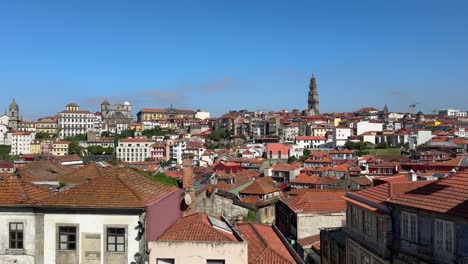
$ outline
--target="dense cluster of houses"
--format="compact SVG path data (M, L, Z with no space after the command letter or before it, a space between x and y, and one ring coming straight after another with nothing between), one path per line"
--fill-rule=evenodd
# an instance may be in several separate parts
M0 145L10 145L13 158L0 161L0 239L0 263L296 263L465 263L468 258L468 216L468 157L467 118L459 112L443 111L438 115L398 113L368 107L349 113L331 113L321 114L298 110L273 112L232 111L218 118L211 118L207 112L175 109L142 109L133 121L131 103L111 105L107 100L102 103L100 112L83 111L73 102L57 115L29 123L20 119L18 105L13 101L9 113L0 118ZM63 139L87 134L77 143L82 147L98 146L112 150L117 163L85 159L81 153L70 155L71 142ZM156 128L164 132L162 136L145 136L145 131ZM132 131L133 137L116 137L126 131ZM158 176L172 181L160 182ZM35 137L46 134L53 137Z

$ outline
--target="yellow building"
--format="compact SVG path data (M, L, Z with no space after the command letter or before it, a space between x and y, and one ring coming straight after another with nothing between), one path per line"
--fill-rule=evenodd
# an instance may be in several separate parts
M137 118L139 122L155 120L179 119L186 118L195 118L195 116L196 112L191 110L184 110L176 109L171 106L171 107L166 109L152 108L146 108L137 113Z
M434 120L429 120L431 121L426 121L427 126L434 127L436 127L440 125L441 123L440 121Z
M41 142L36 140L30 143L30 154L41 154Z
M69 147L71 143L70 141L58 141L53 144L53 148L52 149L51 154L55 156L61 156L68 155L69 153Z
M51 117L48 117L39 119L36 125L36 133L45 133L51 135L56 135L58 126L57 124L57 120Z

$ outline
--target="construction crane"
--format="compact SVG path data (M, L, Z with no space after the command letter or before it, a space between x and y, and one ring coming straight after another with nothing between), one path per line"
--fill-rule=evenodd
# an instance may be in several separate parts
M412 109L412 113L414 116L415 112L415 109L418 104L421 104L418 102L415 103L410 105L410 106L408 107Z

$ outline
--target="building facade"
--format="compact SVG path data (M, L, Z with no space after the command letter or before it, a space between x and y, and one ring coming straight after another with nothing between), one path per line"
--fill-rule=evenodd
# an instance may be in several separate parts
M119 141L117 146L116 153L117 159L127 162L138 162L145 161L145 159L151 157L151 153L150 151L151 147L154 143L153 141L146 138L126 138L128 139L123 139Z
M85 110L80 110L78 105L74 103L71 103L66 106L66 110L58 113L58 122L59 136L61 140L67 137L74 137L80 134L85 135L89 131L93 131L95 126L95 122L96 118L95 114Z

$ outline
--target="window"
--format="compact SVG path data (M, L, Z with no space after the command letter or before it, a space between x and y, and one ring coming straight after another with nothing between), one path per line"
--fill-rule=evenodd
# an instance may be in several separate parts
M225 264L225 260L207 260L207 262L205 263L210 264Z
M350 257L349 263L352 264L357 264L358 260L357 262L357 257L358 253L356 247L352 245L349 245L350 252L349 259Z
M363 211L363 231L365 235L370 235L371 233L371 216L369 212Z
M10 249L23 249L23 223L9 223L9 230L10 234L9 239L10 245Z
M170 259L166 258L167 259L159 258L158 258L156 262L158 263L156 264L173 264L175 263L174 259Z
M386 230L385 219L378 217L377 220L377 241L381 243L383 243L385 240L386 234Z
M364 264L371 264L371 259L370 255L367 254L363 252L361 254L361 263Z
M74 226L63 226L59 227L59 249L62 250L75 250L76 248L76 227Z
M402 213L401 224L401 235L402 239L412 242L418 242L418 238L417 234L418 230L417 220L417 216L418 215L410 213L404 212Z
M353 228L357 229L359 226L359 209L353 206L352 208L351 206L351 213L352 211L351 220L351 224Z
M453 253L454 243L454 237L453 230L454 232L453 223L451 222L441 220L437 219L435 221L435 234L434 238L435 240L434 244L436 248L437 251L441 251L451 253Z
M110 252L125 252L125 228L107 228L107 250Z

